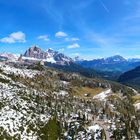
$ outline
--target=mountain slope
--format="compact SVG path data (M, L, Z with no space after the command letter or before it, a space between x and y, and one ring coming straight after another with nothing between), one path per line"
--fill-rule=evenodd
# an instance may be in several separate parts
M0 62L0 88L1 86L0 95L0 139L2 140L6 139L25 140L27 139L32 140L48 140L63 139L61 140L70 139L82 139L84 138L89 140L96 139L101 140L106 137L113 137L116 139L128 139L132 138L129 134L131 133L136 139L140 139L138 132L138 112L135 111L131 96L138 95L132 89L117 83L112 82L100 79L87 78L75 73L66 73L53 69L48 68L41 71L30 69L28 69L22 65L19 67L14 67L15 65L10 64L10 65Z
M131 70L124 73L120 76L118 81L124 83L132 85L137 85L135 86L140 87L140 66L136 67L136 68Z
M88 69L81 66L77 64L73 63L72 63L68 65L60 65L46 62L45 65L56 69L61 70L65 72L71 72L78 73L84 76L92 78L99 77L101 77L105 74L101 73L98 73L96 70L92 69Z

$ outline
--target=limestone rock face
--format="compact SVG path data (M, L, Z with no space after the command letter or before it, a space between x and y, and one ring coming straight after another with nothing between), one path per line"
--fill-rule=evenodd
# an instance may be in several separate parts
M39 59L46 59L47 57L47 53L43 51L43 50L36 46L34 46L30 48L25 52L24 56L27 57L31 57Z

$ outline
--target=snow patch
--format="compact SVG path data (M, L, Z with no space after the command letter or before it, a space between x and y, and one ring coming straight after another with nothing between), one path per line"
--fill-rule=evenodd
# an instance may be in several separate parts
M64 96L68 95L68 92L66 91L61 90L58 94Z
M140 110L140 102L135 104L134 105L136 109L136 110Z
M97 95L96 95L92 98L95 99L103 100L108 96L110 96L108 95L112 92L111 89L109 89L107 90L102 92Z

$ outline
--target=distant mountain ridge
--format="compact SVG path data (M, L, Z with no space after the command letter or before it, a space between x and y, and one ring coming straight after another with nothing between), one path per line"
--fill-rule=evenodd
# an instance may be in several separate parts
M89 60L85 60L78 58L80 57L75 57L75 59L73 59L61 53L50 48L45 51L43 50L39 47L35 45L26 50L24 54L20 56L20 57L13 54L7 53L1 53L0 56L0 60L8 60L12 61L24 62L34 63L43 61L42 63L45 65L49 65L49 66L61 69L65 69L67 71L72 71L76 72L80 71L80 73L85 73L89 75L94 75L95 71L98 72L101 77L109 79L118 79L119 76L123 73L130 70L135 68L140 65L140 59L136 58L129 59L125 59L125 58L119 55L117 55L105 58ZM67 65L70 67L63 67L64 65L67 66ZM61 67L58 66L60 65Z
M105 63L120 63L128 61L127 60L121 56L120 55L117 55L109 57L103 60L105 60Z
M123 57L119 55L115 55L113 56L105 58L102 58L90 60L82 60L84 59L80 60L80 59L77 61L81 62L86 62L93 63L97 64L95 63L100 64L111 64L118 63L127 62L128 60ZM131 59L130 58L130 60L131 60ZM140 59L139 60L140 62Z
M122 73L129 70L134 68L138 66L139 64L140 66L140 59L126 59L119 55L114 55L116 56L110 56L112 57L98 59L88 60L75 61L76 63L81 65L82 66L87 68L91 68L102 71L116 72L120 72Z
M15 60L19 57L15 54L9 53L0 53L0 60Z

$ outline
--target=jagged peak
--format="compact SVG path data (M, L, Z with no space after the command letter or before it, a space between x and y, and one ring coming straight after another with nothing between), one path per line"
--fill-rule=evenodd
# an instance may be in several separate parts
M55 51L51 48L48 48L47 51Z
M68 63L72 62L72 59L68 57L63 54L58 52L58 51L53 50L52 48L48 48L47 51L44 51L36 45L34 45L26 51L24 55L24 57L29 58L33 58L41 60L41 59L44 60L49 61L50 63L50 61L54 63L65 64L63 63Z
M41 49L38 45L32 45L29 49L35 50L36 49L42 50Z

